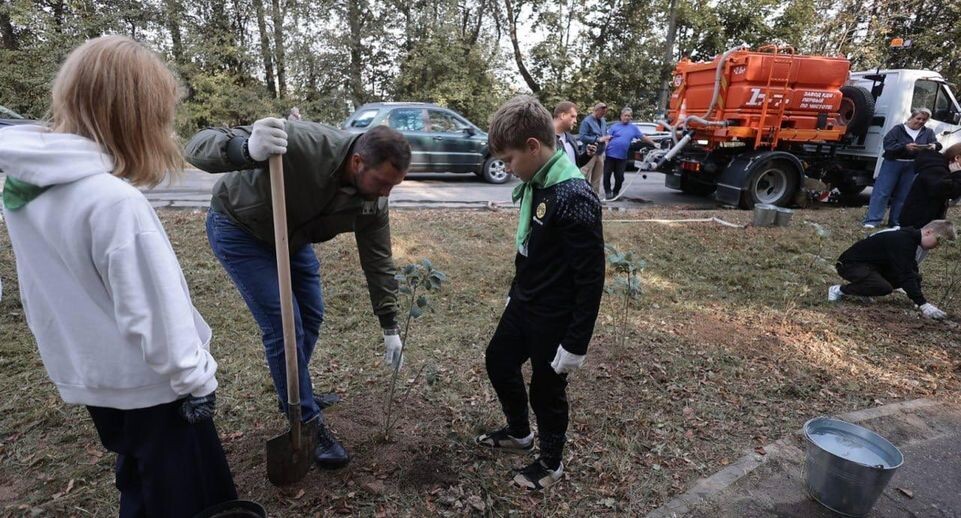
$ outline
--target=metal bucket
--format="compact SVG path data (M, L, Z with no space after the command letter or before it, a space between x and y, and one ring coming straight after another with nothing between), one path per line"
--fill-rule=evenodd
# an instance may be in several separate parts
M752 226L762 227L773 226L777 215L777 207L769 204L755 204L754 209Z
M780 207L776 207L775 225L779 227L784 227L789 226L793 216L794 211L792 209Z
M899 449L879 435L867 429L841 420L824 417L819 417L805 422L803 432L806 440L805 483L809 494L822 505L840 514L848 516L863 516L868 513L897 469L903 462L903 455Z

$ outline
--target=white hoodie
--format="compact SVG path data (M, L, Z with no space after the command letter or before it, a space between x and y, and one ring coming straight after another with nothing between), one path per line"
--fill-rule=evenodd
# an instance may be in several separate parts
M144 408L173 401L189 394L201 396L216 390L216 363L209 353L210 329L193 306L179 263L157 216L141 192L112 174L113 160L93 141L76 135L51 132L39 126L13 126L0 131L0 169L10 177L48 189L18 210L3 209L16 260L22 304L48 374L67 403L126 409Z

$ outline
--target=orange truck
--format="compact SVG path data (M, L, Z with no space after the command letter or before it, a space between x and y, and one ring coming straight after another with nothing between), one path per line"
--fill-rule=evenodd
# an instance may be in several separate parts
M851 73L849 61L843 57L806 56L796 54L792 48L772 46L751 50L745 47L734 48L708 62L680 61L674 70L672 94L666 119L660 122L673 136L667 147L649 152L638 165L638 170L665 172L667 186L690 193L705 195L715 193L720 202L749 209L758 202L784 206L792 204L803 188L805 178L814 178L846 194L857 193L872 183L878 169L882 137L891 127L907 120L911 107L929 107L934 113L931 123L945 145L961 138L961 109L946 82L935 73L926 71L892 70ZM934 97L927 94L934 86Z

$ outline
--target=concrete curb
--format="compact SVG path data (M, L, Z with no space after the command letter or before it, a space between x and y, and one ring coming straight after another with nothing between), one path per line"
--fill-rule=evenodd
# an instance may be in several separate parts
M648 514L646 518L675 518L685 515L698 506L705 503L742 478L766 463L770 459L779 457L783 454L802 454L796 444L795 436L801 434L801 429L763 448L766 454L762 455L753 451L713 475L696 481L688 491L676 497ZM882 406L849 412L837 417L854 424L900 413L904 413L941 406L940 402L927 399L917 399Z

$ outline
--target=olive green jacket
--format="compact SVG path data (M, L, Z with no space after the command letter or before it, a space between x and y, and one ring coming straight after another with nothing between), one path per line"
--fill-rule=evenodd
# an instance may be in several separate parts
M341 233L354 232L374 312L384 328L396 325L398 283L394 277L396 270L392 256L387 198L365 201L354 187L341 183L341 169L357 136L323 124L298 121L285 121L288 140L287 152L283 157L286 207L290 249L294 250L306 244L326 242ZM232 221L266 244L273 246L274 241L269 174L266 163L252 162L244 152L246 140L251 134L251 126L231 128L211 128L200 131L187 144L185 154L188 162L209 173L225 173L213 187L212 209L227 215Z

